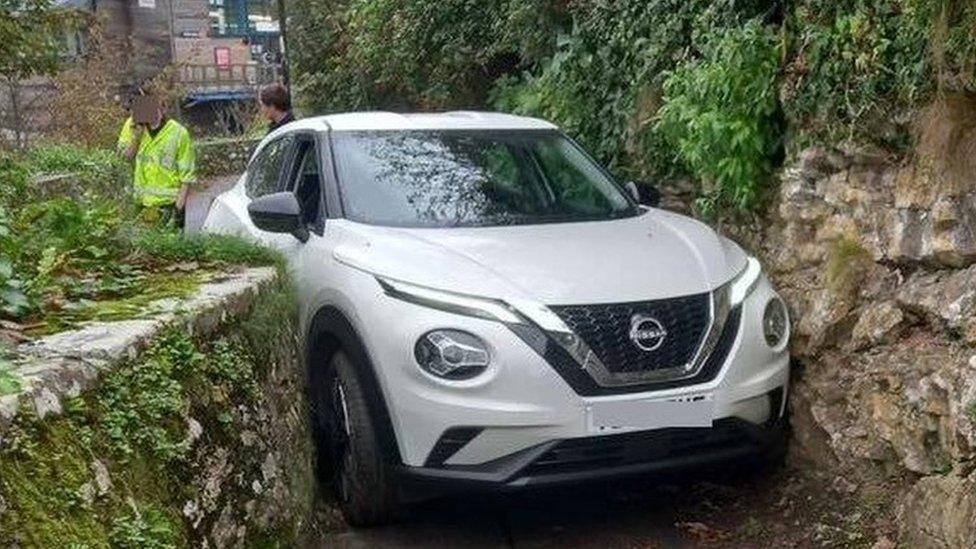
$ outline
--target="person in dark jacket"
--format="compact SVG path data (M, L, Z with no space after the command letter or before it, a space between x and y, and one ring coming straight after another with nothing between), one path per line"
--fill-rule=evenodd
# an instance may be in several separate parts
M294 117L291 111L291 103L289 91L286 87L281 84L276 83L264 87L260 90L258 98L262 115L269 120L269 124L268 133L272 132L278 128L294 120Z

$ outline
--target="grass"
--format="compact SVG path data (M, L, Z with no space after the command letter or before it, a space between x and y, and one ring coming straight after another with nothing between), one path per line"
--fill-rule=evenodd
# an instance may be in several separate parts
M172 228L160 225L158 212L136 209L129 196L129 169L113 150L87 150L70 146L46 146L18 155L0 154L0 319L31 327L31 334L44 334L66 329L86 320L116 320L142 315L149 303L157 299L185 297L208 273L236 267L266 265L283 268L277 253L236 236L203 234L183 237ZM30 182L32 176L66 172L77 173L78 182L64 189L48 189Z
M12 365L0 356L0 396L19 393L22 388L23 384L19 375L13 371Z
M157 230L144 232L134 242L135 251L147 259L170 263L195 261L200 262L215 262L231 264L242 264L254 266L263 265L277 265L280 261L280 256L273 250L259 246L253 242L236 236L202 233L184 237L174 232Z

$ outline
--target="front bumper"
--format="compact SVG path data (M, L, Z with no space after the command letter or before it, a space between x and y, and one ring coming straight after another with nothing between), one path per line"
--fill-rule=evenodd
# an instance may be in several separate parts
M616 479L642 475L674 473L692 469L696 470L734 462L757 464L776 458L784 451L788 435L788 423L782 419L758 425L736 418L727 418L715 422L711 428L671 428L549 441L479 465L444 465L437 467L400 467L401 487L406 497L431 497L466 492L505 492Z
M764 341L762 327L763 309L776 294L764 276L741 306L741 326L715 376L704 382L647 391L592 395L581 394L548 361L502 323L423 307L387 296L371 276L364 274L356 278L362 285L356 324L373 364L393 426L400 458L406 472L422 477L431 476L426 470L436 463L436 476L453 476L460 471L474 472L490 466L515 456L525 456L556 441L612 436L597 432L587 422L588 409L606 403L707 398L713 402L712 425L728 420L741 420L758 427L781 418L784 405L773 406L765 396L776 390L788 393L789 357L784 348L771 349ZM430 330L447 328L458 329L477 335L488 345L493 360L484 374L468 380L447 380L435 378L419 368L412 355L416 339ZM477 429L475 436L466 439L438 462L438 444L450 431L458 429ZM665 429L681 425L658 422ZM504 484L516 482L515 477L506 477Z

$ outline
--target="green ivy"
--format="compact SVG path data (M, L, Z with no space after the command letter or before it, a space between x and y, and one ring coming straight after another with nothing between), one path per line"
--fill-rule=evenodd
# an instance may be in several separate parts
M183 459L190 446L184 436L185 426L182 419L189 407L189 401L180 381L203 361L203 357L186 334L174 331L145 353L146 359L136 364L117 369L106 377L98 403L99 411L102 416L102 426L115 452L122 457L132 456L136 451L148 452L161 462Z
M691 176L699 184L702 208L752 209L761 203L762 190L784 155L814 143L828 146L872 144L903 155L911 150L913 117L940 91L976 92L976 2L963 0L807 0L763 2L758 0L614 0L599 2L476 0L297 0L291 3L294 23L291 29L297 86L305 103L315 110L396 109L435 109L490 106L500 110L538 116L554 121L619 174L663 183Z
M153 507L140 509L134 505L131 514L118 517L113 522L112 528L109 534L109 540L112 546L119 549L174 549L182 543L180 525L174 521L170 515Z
M828 0L802 0L790 11L787 25L791 55L784 69L784 107L788 116L795 149L813 143L869 143L902 152L911 144L911 125L915 112L926 104L940 85L947 90L976 91L976 74L972 60L976 57L976 4L967 0L867 0L835 2Z

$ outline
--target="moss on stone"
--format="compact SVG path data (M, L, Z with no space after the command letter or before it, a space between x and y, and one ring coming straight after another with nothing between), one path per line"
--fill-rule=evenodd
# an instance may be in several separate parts
M865 271L871 260L870 255L856 239L849 237L842 237L829 249L826 264L825 279L826 287L834 294L838 296L846 296L855 290L860 282L860 277Z
M112 321L136 318L152 313L152 303L167 299L182 299L190 295L205 281L214 276L214 272L206 271L184 272L176 271L157 273L148 276L139 286L138 292L116 297L96 300L84 300L72 303L69 307L55 311L49 311L33 330L28 333L34 336L48 335L73 328L79 323L87 321Z
M215 334L197 338L177 328L166 333L136 360L120 365L107 373L97 389L65 402L62 416L40 419L26 408L5 432L0 458L0 546L47 547L173 547L195 545L219 535L226 515L233 524L247 526L246 544L292 544L309 524L312 483L294 470L289 460L305 461L311 452L279 446L284 443L311 444L301 427L289 433L274 422L285 416L283 403L293 406L302 393L301 379L288 379L287 395L281 392L281 367L301 377L294 336L294 302L288 282L281 282L273 288L265 288L244 318L232 321ZM266 470L269 453L277 453L279 475L287 477L286 493L298 486L296 509L282 510L282 490L256 489L257 484L270 482ZM252 508L261 501L262 493L268 498L255 519L251 521ZM108 471L109 489L96 472L103 466ZM207 460L223 455L225 466L215 466ZM222 529L236 537L237 528Z
M0 396L18 393L21 389L23 384L22 379L13 369L12 365L0 355Z

